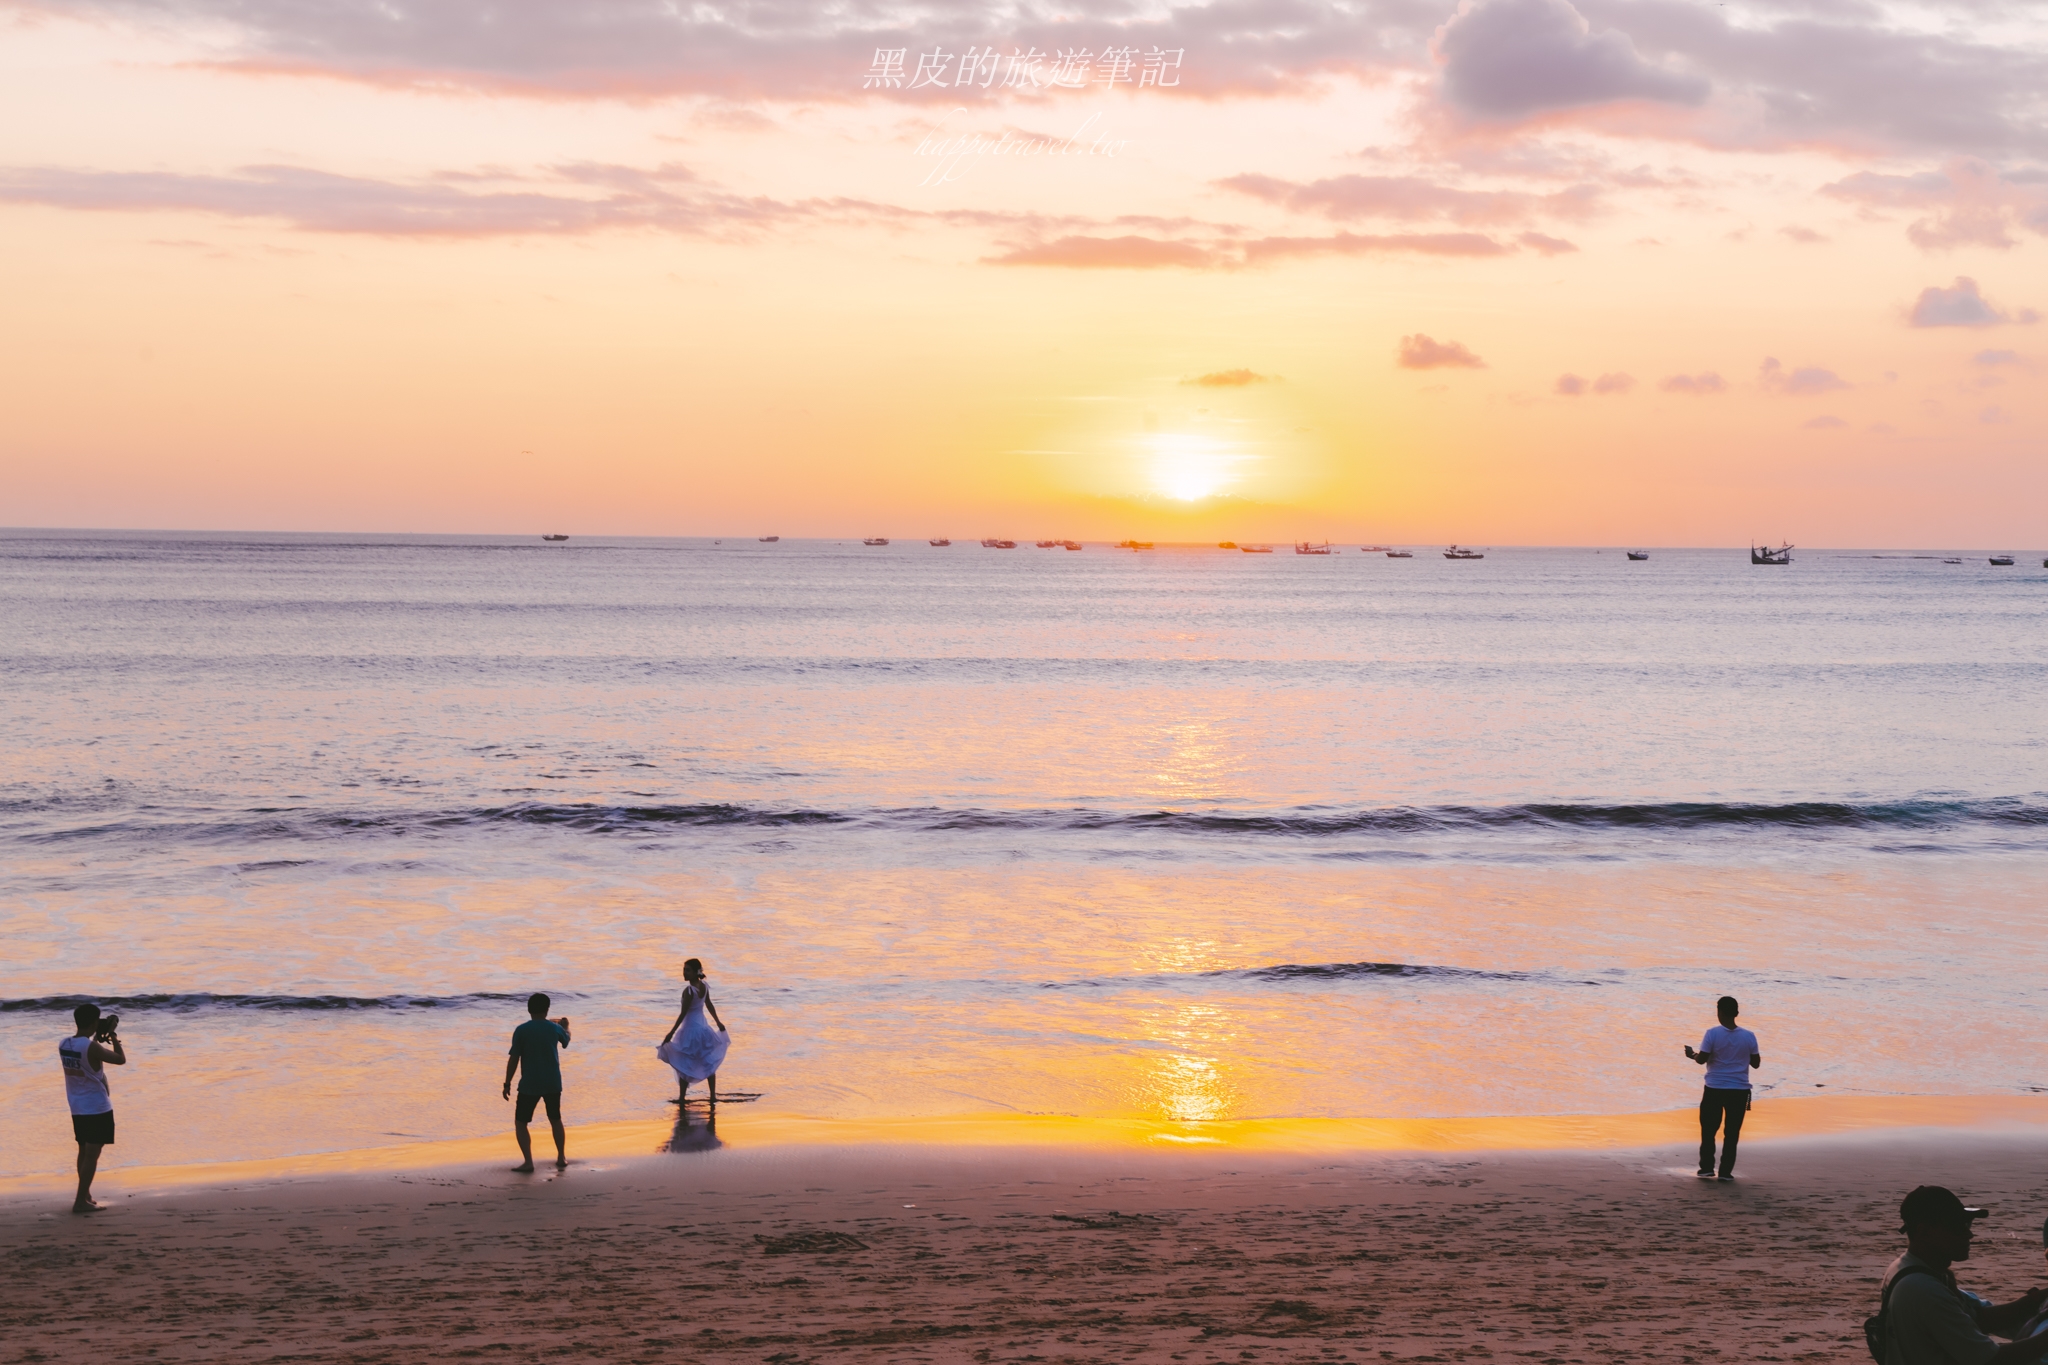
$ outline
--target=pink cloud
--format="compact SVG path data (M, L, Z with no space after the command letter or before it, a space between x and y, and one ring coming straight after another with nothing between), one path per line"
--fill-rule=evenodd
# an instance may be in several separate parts
M1425 334L1414 334L1401 337L1396 364L1402 368L1425 370L1441 368L1486 368L1486 363L1463 344L1455 341L1439 342Z

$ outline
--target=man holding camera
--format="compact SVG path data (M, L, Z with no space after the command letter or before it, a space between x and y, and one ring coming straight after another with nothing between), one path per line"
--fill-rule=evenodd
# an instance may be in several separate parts
M106 1065L126 1065L125 1051L117 1033L118 1015L102 1016L97 1004L85 1003L74 1008L75 1034L58 1043L78 1153L77 1162L78 1188L72 1212L80 1214L95 1212L105 1207L91 1199L91 1186L102 1149L115 1141L115 1125L108 1078L104 1069Z

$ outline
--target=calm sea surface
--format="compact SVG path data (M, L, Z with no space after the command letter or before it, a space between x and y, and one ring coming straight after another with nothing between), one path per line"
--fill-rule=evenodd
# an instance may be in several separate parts
M571 1121L660 1116L675 1084L655 1055L688 955L704 958L734 1043L720 1082L783 1114L860 1117L1007 1111L1181 1118L1596 1113L1675 1107L1696 1098L1700 1072L1681 1057L1731 991L1764 1041L1763 1084L1780 1094L2006 1093L2048 1087L2038 1005L2048 954L2048 573L2041 569L1814 551L1779 569L1724 551L1491 550L1483 562L1181 550L1072 552L899 544L0 533L0 1140L16 1170L66 1169L72 1150L54 1048L78 996L114 1003L135 1062L114 1074L119 1165L274 1155L499 1131L504 1040L536 988L576 1021L565 1072Z

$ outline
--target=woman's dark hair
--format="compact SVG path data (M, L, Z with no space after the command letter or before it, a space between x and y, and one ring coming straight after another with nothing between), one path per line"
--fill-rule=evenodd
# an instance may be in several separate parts
M702 975L702 965L700 960L694 957L686 960L683 971L686 976Z

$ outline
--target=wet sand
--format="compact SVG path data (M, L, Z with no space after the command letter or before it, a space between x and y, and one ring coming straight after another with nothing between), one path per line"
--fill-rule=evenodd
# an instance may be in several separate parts
M501 1162L116 1195L108 1212L84 1219L53 1211L49 1194L16 1190L0 1208L0 1359L210 1361L815 1361L1845 1361L1863 1358L1856 1331L1896 1245L1896 1200L1915 1183L1940 1182L1995 1208L1963 1283L2004 1298L2043 1277L2039 1175L2048 1143L2039 1133L1894 1130L1746 1145L1736 1185L1696 1182L1689 1148L1415 1153L1068 1147L766 1145L650 1157L589 1156L561 1175L512 1176Z

